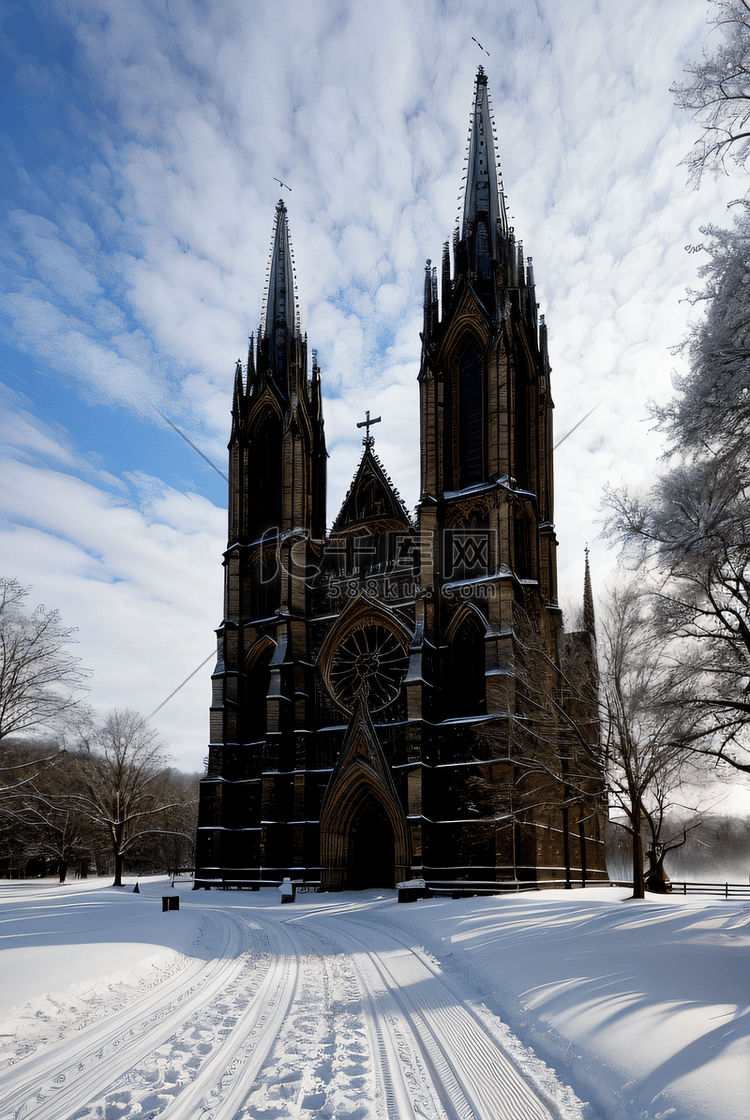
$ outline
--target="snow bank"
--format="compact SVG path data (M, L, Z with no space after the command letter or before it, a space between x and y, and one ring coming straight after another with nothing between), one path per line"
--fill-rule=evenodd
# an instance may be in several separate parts
M187 976L196 963L237 953L224 939L229 911L260 927L271 921L314 921L316 912L357 911L357 923L369 923L374 947L383 925L404 933L437 960L459 998L482 1001L607 1120L745 1120L750 1098L750 968L750 905L674 897L627 900L628 892L608 887L455 900L434 898L398 906L394 891L298 896L294 905L281 908L275 888L258 892L191 892L187 883L172 891L164 880L142 885L140 895L94 883L61 887L0 884L0 1034L31 1050L162 984L182 969ZM160 895L179 892L181 910L161 913Z
M603 1115L614 1120L667 1117L677 1120L745 1120L750 1099L749 996L750 905L669 898L633 901L623 889L595 888L584 891L554 891L471 900L427 900L401 908L396 920L422 936L426 947L450 970L470 980L511 1028L567 1079L580 1097L591 1100Z

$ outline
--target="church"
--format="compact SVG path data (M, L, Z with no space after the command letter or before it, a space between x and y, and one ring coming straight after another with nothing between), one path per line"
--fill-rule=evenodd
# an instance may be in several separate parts
M579 886L606 880L603 828L606 802L598 752L597 681L593 607L587 563L582 630L566 635L557 598L551 387L546 325L538 313L532 265L508 220L496 152L487 77L481 67L476 77L462 215L438 269L426 263L419 385L421 498L412 517L375 450L374 419L366 415L361 462L329 531L326 515L326 462L321 371L301 332L286 207L279 201L261 325L235 375L229 451L229 519L223 615L218 631L206 776L201 780L195 887L255 888L289 877L327 891L393 886L422 879L428 889L502 890L528 886Z

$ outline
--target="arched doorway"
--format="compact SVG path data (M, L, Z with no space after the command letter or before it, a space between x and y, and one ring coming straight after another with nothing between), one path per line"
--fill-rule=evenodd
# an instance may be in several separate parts
M320 810L320 858L323 890L362 889L366 887L384 887L393 889L397 882L410 877L411 841L407 820L396 790L391 772L361 695L355 700L355 708L340 757L335 766Z
M346 889L355 890L379 887L392 889L394 885L395 841L392 827L384 809L376 799L372 797L367 799L351 823L348 844L348 857L344 875Z

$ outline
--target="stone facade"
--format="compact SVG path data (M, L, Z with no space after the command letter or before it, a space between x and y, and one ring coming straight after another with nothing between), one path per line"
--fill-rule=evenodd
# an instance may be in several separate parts
M498 174L486 75L480 70L476 82L463 213L452 248L445 243L440 274L427 262L420 376L421 498L412 519L377 456L368 422L360 465L330 534L325 531L325 451L319 367L308 376L307 341L300 334L286 208L278 203L264 318L244 368L236 370L230 445L229 540L225 557L225 604L218 639L207 772L201 784L196 886L252 886L290 876L333 890L383 886L422 876L430 884L577 883L606 880L603 847L604 793L598 764L593 609L582 633L564 636L557 600L550 373L545 322L538 317L532 267L508 222Z

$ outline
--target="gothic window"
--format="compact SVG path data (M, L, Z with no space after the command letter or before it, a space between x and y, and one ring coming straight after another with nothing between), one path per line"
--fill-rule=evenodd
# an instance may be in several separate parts
M250 587L251 615L256 618L267 618L272 614L278 604L279 588L282 568L278 541L275 535L269 529L269 535L253 551Z
M246 701L244 707L245 725L243 729L243 739L247 742L258 742L266 738L267 726L267 700L270 684L270 671L269 664L274 648L273 643L266 639L261 639L248 656L246 683Z
M514 474L520 488L526 490L531 489L535 482L531 475L529 413L529 388L527 371L522 361L517 368L515 383L514 435L515 453Z
M477 258L479 273L482 280L489 280L491 276L491 257L490 253L487 226L484 219L480 219L477 224Z
M532 521L533 515L531 509L527 506L518 504L515 511L513 531L514 565L515 574L520 578L533 578L532 529Z
M484 440L483 375L483 361L476 342L467 336L459 349L458 418L458 467L459 489L483 481L485 475L483 447Z
M480 715L486 713L485 684L485 642L481 624L474 614L470 614L463 621L449 645L445 655L444 700L445 705L444 718Z
M523 881L536 881L537 871L536 833L532 825L515 822L515 874L517 879Z
M282 427L280 418L269 410L262 416L250 443L248 481L249 498L252 512L252 531L259 536L265 531L280 529L282 524Z
M374 478L366 478L362 482L355 496L355 511L358 518L363 518L384 515L384 498Z
M380 711L399 696L402 681L408 666L408 656L401 639L392 631L384 626L374 623L363 623L342 640L333 657L330 672L330 687L337 701L345 707L351 707L358 695L362 694L370 711Z

